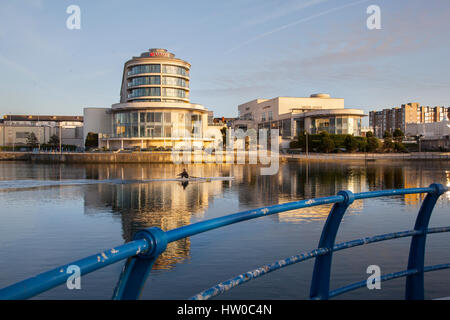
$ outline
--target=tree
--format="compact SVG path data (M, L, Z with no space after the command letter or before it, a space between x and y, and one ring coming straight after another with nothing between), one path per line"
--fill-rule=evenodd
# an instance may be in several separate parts
M331 152L335 149L335 145L333 140L330 137L329 133L325 131L322 131L320 134L321 139L320 144L320 150L323 152L327 153Z
M367 152L375 152L379 149L380 145L380 143L379 139L373 136L367 138Z
M227 137L228 128L226 127L222 127L220 130L220 131L222 135L222 143L223 149L226 149Z
M367 138L363 137L363 138L357 141L357 147L358 145L357 149L360 151L367 151L367 149L368 143Z
M304 131L300 133L298 137L298 148L300 148L305 149L306 147L306 131Z
M48 142L48 144L54 147L59 146L59 137L55 134L51 136Z
M27 145L29 145L31 147L36 147L38 144L39 143L37 138L35 134L32 132L30 133L28 133L26 139Z
M386 136L384 139L383 146L384 150L389 152L390 151L395 147L393 140L392 142L392 137Z
M374 135L372 131L368 131L367 133L366 131L366 138L374 137Z
M299 144L298 139L293 138L295 139L294 140L290 142L290 148L292 149L299 148Z
M351 135L349 134L345 136L344 142L344 146L348 152L353 152L357 150L358 146L358 141Z
M392 134L388 131L386 130L383 135L383 138L392 138Z
M395 142L394 144L394 148L396 152L406 152L406 148L404 144L400 142Z
M397 130L396 128L393 134L394 139L397 143L401 143L403 141L404 135L403 131L401 129L397 128Z
M87 149L96 148L98 147L98 135L97 133L89 132L86 138L85 144L85 148Z

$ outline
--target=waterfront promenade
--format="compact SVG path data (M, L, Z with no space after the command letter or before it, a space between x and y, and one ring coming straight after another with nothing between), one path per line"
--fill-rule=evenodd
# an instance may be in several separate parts
M39 153L21 152L0 152L0 161L12 161L16 160L37 162L52 163L56 162L61 163L175 163L172 152L162 152L150 152L116 153L111 152L77 153L73 152L60 154L44 152ZM395 160L450 160L450 152L416 152L414 153L334 153L326 154L322 153L296 154L280 154L279 161L372 161ZM216 163L216 159L214 154L205 157L200 153L192 153L190 162L195 163ZM234 162L228 156L223 158L223 163L236 163L236 157ZM248 164L248 154L245 154L246 162Z

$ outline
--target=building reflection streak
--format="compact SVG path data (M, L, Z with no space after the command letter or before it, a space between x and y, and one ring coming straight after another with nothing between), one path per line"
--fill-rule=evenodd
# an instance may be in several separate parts
M118 165L86 167L86 178L107 179L153 179L173 177L185 167L192 176L235 176L233 181L213 181L206 183L191 183L185 188L178 182L156 182L137 184L102 184L90 186L85 190L85 214L92 214L106 209L122 221L123 239L130 242L134 233L140 229L155 226L165 230L177 228L191 223L191 218L208 218L203 216L214 197L222 196L226 189L230 189L237 198L243 210L287 202L333 195L342 190L349 190L355 193L375 190L426 186L435 181L450 185L450 172L446 163L437 162L431 167L419 164L370 162L363 164L320 162L307 163L292 163L282 164L277 175L269 176L260 176L260 166L238 165L191 165L187 166L167 165ZM270 216L269 219L284 223L302 223L308 221L326 220L332 205L294 210ZM155 269L168 269L178 262L188 258L190 253L190 238L171 243L155 265ZM400 200L404 205L418 207L423 199L424 195L400 195L395 198ZM365 206L371 203L360 200L353 203L348 214L360 214ZM450 197L448 192L446 202Z
M446 182L447 182L446 186L450 188L450 170L446 170L445 173L446 171ZM450 191L449 191L447 192L446 192L448 200L450 200Z
M227 185L226 181L218 181L190 183L185 189L178 181L158 182L127 184L104 184L94 185L86 188L85 197L85 214L95 214L107 208L122 222L123 237L126 242L131 241L134 233L141 229L157 226L163 230L169 230L190 224L192 217L201 218L213 197L223 193L223 187ZM143 179L172 177L180 168L158 166L131 168L122 166L112 167L107 169L100 167L99 179L123 177L127 179ZM189 257L190 247L190 239L186 238L169 244L165 252L159 257L154 266L155 269L170 269L177 263ZM196 172L200 175L212 173L207 169L198 168L189 172Z

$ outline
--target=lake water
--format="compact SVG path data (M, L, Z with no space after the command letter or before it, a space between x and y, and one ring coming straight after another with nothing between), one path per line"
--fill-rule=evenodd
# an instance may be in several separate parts
M281 164L277 175L261 177L259 167L244 165L187 165L188 172L195 176L235 176L233 181L192 182L185 186L172 181L129 184L118 184L115 179L140 179L173 178L183 167L175 165L146 164L98 165L33 164L28 162L0 162L0 288L62 265L129 241L137 230L153 226L168 230L199 221L253 208L291 201L333 195L344 188L356 192L395 188L427 186L434 182L450 185L450 161L430 161L425 162L374 162L355 164L342 162L290 163ZM330 205L281 213L225 227L172 243L158 260L145 286L143 299L185 299L220 282L268 263L316 248ZM356 201L346 213L337 237L337 243L367 236L412 229L423 195L407 195ZM369 265L379 265L383 274L406 269L410 238L404 238L354 248L334 253L331 289L368 278L366 270ZM236 288L218 297L222 299L308 299L314 260L310 260L274 272ZM35 299L110 299L123 265L121 262L82 277L80 290L68 290L64 284L40 295ZM340 296L335 299L403 299L405 278L382 283L382 290L360 289ZM426 265L450 262L450 233L430 235L427 240ZM450 295L450 269L425 274L426 299ZM450 225L450 192L442 195L432 215L430 227Z

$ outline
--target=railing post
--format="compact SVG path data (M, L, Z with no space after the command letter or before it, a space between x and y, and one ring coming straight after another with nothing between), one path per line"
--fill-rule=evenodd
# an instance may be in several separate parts
M114 291L113 298L115 300L137 300L140 296L146 280L151 270L154 263L160 254L165 251L167 244L167 240L166 233L162 230L156 227L153 227L136 232L133 240L142 239L147 240L150 248L144 252L136 252L135 256L128 258L122 271L117 285Z
M426 233L431 215L438 198L445 192L445 188L440 184L432 184L429 186L435 190L427 194L422 204L416 219L414 230L421 233L413 236L411 242L408 263L408 270L415 269L418 271L416 274L408 275L406 280L405 299L410 300L424 300L424 263L426 239L427 234Z
M345 198L342 202L334 204L323 229L319 243L318 248L328 249L328 253L322 256L316 257L315 262L310 292L310 299L318 299L327 300L329 296L330 275L331 271L332 256L335 240L340 223L347 209L354 201L354 194L350 191L339 191L337 195L341 195Z

